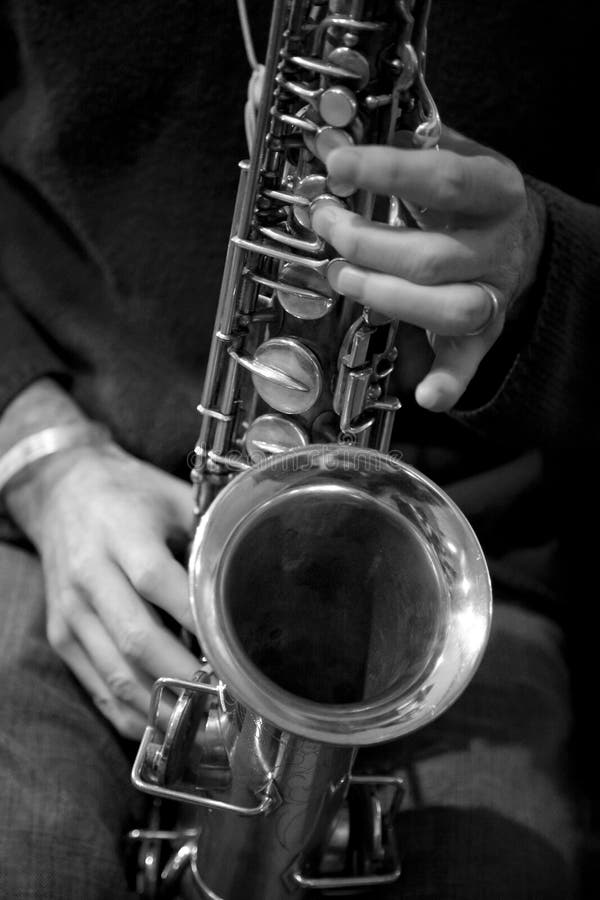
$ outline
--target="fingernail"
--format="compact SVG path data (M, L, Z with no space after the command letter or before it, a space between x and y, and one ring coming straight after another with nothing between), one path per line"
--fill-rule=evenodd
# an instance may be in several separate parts
M321 203L317 200L311 208L311 224L314 231L322 237L329 239L332 227L336 223L340 207L336 202L323 200Z
M326 162L328 173L327 184L330 191L341 198L350 196L357 190L356 179L360 156L357 150L351 147L342 147L331 151Z
M423 408L433 412L443 411L447 406L445 394L437 388L430 384L425 384L421 383L416 389L415 394L416 403Z
M339 197L346 198L355 193L357 189L355 185L346 179L338 178L330 174L327 180L327 186L329 191Z

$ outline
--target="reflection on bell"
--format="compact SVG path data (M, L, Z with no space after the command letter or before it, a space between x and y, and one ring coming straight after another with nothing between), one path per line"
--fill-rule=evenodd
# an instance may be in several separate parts
M198 530L191 556L191 598L198 636L207 657L237 701L279 729L314 740L347 746L374 744L398 738L440 715L461 693L481 658L488 636L491 613L491 587L483 554L471 527L456 505L435 485L412 468L374 450L334 445L314 445L279 455L237 476L216 500Z

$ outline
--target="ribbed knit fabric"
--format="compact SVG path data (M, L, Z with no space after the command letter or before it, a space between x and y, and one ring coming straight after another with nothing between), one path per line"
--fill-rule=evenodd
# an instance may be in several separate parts
M492 400L477 410L461 413L460 418L501 441L506 430L518 429L523 440L556 449L600 446L600 421L590 413L597 403L597 388L600 383L600 360L594 336L600 332L600 208L577 200L530 177L529 184L544 197L548 214L548 231L545 256L536 290L541 297L534 326L513 362L500 389Z

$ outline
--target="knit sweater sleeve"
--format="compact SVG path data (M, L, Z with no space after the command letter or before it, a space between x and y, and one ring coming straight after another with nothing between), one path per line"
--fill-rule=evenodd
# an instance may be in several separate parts
M0 414L16 395L33 381L43 376L56 377L63 381L68 381L69 371L65 363L53 349L52 342L28 314L24 304L20 302L18 286L24 278L32 279L37 275L26 265L21 266L18 261L25 258L22 245L23 235L35 246L35 232L27 215L26 204L18 199L14 190L8 190L5 179L0 175L0 198L2 206L0 214ZM14 277L15 270L19 270L19 277Z
M28 316L13 288L9 271L15 252L19 253L19 241L15 224L15 216L24 221L20 204L15 204L16 194L10 189L6 170L1 166L0 171L0 414L15 395L31 382L44 375L66 375L64 363L59 360L47 341ZM5 93L15 82L18 63L18 50L16 41L6 19L4 4L0 16L0 96L5 100Z
M64 381L68 379L68 371L65 366L53 352L51 348L37 332L15 300L5 291L0 289L0 414L13 398L35 380L44 376L51 376Z
M528 185L544 199L548 213L544 255L530 300L534 308L534 318L518 339L509 338L513 352L505 375L491 399L469 408L469 396L455 416L493 438L528 443L552 449L594 447L600 446L600 425L596 413L600 383L600 349L597 344L600 333L600 208L580 201L542 182L528 178ZM481 386L476 396L482 397ZM502 349L496 355L502 359Z

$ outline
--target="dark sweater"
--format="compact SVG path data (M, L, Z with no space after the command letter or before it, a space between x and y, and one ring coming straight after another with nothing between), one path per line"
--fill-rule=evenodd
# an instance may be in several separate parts
M3 91L0 109L0 366L0 408L35 378L48 373L60 378L89 416L107 422L118 442L135 454L184 476L198 426L196 411L229 229L239 159L245 155L241 114L248 72L234 3L221 0L18 0L2 3ZM414 406L410 376L405 383L398 439L410 459L443 484L460 478L457 494L498 563L496 573L508 593L531 589L522 552L536 554L560 529L573 496L556 503L535 463L498 468L522 452L540 447L548 458L559 447L561 466L576 451L581 473L599 442L596 402L600 267L600 209L600 185L595 146L588 132L596 34L591 21L593 4L511 0L438 0L431 15L428 79L445 122L507 154L533 178L549 209L548 240L528 324L521 335L505 334L479 376L469 397L487 401L452 418L423 413ZM263 52L271 3L251 0L249 7L260 56ZM539 604L548 604L546 555L543 582L535 581ZM505 379L496 393L499 366Z
M6 294L1 306L2 405L29 381L46 371L64 375L77 401L90 416L106 421L124 447L169 469L180 469L194 441L203 368L229 228L239 159L244 153L241 112L247 70L234 4L209 2L41 2L24 0L5 13L18 37L20 65L2 102L1 275Z

